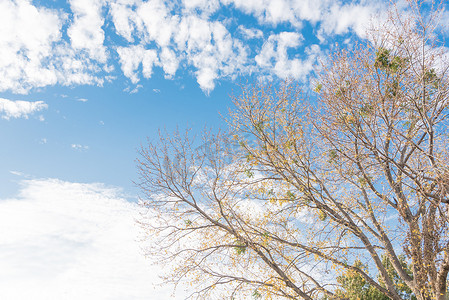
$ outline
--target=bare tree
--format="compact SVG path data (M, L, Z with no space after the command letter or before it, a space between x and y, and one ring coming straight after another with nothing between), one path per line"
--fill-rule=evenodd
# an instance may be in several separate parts
M336 278L349 272L356 275L381 294L393 299L403 299L405 287L418 299L446 299L449 264L448 208L449 200L448 107L449 92L447 51L438 40L437 11L423 15L418 4L414 2L411 14L405 17L393 9L386 24L370 31L368 41L332 55L321 71L316 84L317 98L309 102L295 83L287 82L277 88L268 84L259 84L245 88L240 96L234 99L235 107L230 113L231 135L205 133L202 144L191 140L188 132L169 137L162 134L158 143L142 148L139 164L141 179L140 186L145 193L144 205L159 213L156 220L142 220L143 225L158 241L149 251L171 265L173 272L165 279L175 282L185 279L195 285L192 296L208 299L251 295L255 298L327 299L351 297L341 291L341 283ZM410 271L406 266L406 260L412 266Z

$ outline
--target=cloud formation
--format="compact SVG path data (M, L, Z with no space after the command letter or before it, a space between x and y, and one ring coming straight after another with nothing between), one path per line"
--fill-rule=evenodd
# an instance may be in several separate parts
M98 76L99 66L95 61L99 58L93 53L84 53L78 50L79 43L70 44L63 37L63 25L70 21L67 14L62 11L34 6L30 1L24 0L10 1L0 1L0 91L11 91L15 93L26 93L35 88L58 84L66 85L83 84L102 84L104 79Z
M100 85L117 77L110 72L119 72L113 65L118 64L121 72L135 85L143 78L151 78L155 68L159 68L168 80L174 78L181 67L194 76L200 87L206 92L213 90L218 79L250 74L273 75L281 77L290 76L302 79L310 70L310 58L299 59L293 52L297 51L302 57L306 48L315 53L337 34L345 34L351 30L359 35L363 35L364 27L372 13L382 9L381 1L363 1L345 2L326 0L305 0L301 1L281 0L181 0L174 1L162 0L69 0L69 5L66 9L45 7L26 0L5 0L0 3L0 91L11 91L15 93L28 93L31 89L53 85L77 85L92 84ZM321 44L304 45L297 42L306 21L312 25L316 36ZM230 11L255 18L256 22L249 22L250 18L231 17ZM293 41L289 42L282 38L291 36ZM283 30L278 26L285 26L288 30Z
M138 214L138 205L128 202L120 195L120 190L97 184L72 183L55 179L22 180L20 193L13 199L0 199L0 289L4 299L170 299L171 287L156 287L158 272L142 254L138 243L139 231L134 219Z
M275 75L281 78L293 78L299 80L305 80L306 76L313 70L317 58L321 53L321 48L317 45L313 45L305 49L306 57L304 60L297 57L289 58L287 51L291 48L296 48L302 43L303 38L300 34L293 32L283 32L276 35L270 35L267 41L263 46L259 54L255 58L256 64L262 68L271 69Z
M88 56L100 62L105 63L107 59L106 48L103 43L104 43L105 34L102 28L104 22L104 18L102 14L102 9L106 2L102 0L71 0L69 1L73 17L73 21L67 31L72 48L79 51L86 51Z
M15 101L2 98L0 98L0 114L1 118L8 120L12 118L23 118L28 119L29 115L47 108L49 106L42 101L35 101L33 102L18 100Z

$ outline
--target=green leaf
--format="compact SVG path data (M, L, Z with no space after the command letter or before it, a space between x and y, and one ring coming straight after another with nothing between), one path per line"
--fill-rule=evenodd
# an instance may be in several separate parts
M257 289L255 289L252 294L252 297L255 299L260 299L262 296Z

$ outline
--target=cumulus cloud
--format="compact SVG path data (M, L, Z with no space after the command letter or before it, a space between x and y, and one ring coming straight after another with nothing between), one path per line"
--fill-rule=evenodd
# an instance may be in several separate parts
M241 72L245 73L247 68L248 58L248 54L247 47L240 41L232 37L230 33L224 25L219 22L207 22L197 17L189 17L181 23L183 29L177 37L178 43L186 46L186 55L187 59L197 70L195 73L199 84L202 89L207 92L211 91L215 86L215 80L222 77L235 75Z
M170 299L171 287L157 287L159 271L142 254L138 240L140 233L134 219L138 214L138 206L125 200L117 188L106 187L101 184L89 184L73 183L54 179L22 180L20 192L17 197L10 199L0 199L0 287L3 299Z
M95 56L93 52L82 55L76 48L72 48L63 38L63 26L67 20L67 16L63 11L34 6L30 1L24 0L10 1L0 1L0 91L8 90L17 93L26 93L33 88L41 87L58 84L66 85L81 84L101 84L104 80L97 76L100 67L94 62L100 56Z
M222 0L227 5L232 5L236 8L243 11L248 14L254 15L258 18L260 22L264 23L279 24L277 23L287 22L291 23L294 27L301 27L301 20L296 19L292 8L289 0Z
M341 1L327 0L303 0L299 1L283 0L221 0L224 4L232 6L256 17L260 23L267 23L275 25L282 23L287 23L300 30L306 21L316 24L323 21L324 26L320 30L329 34L334 33L340 34L352 29L358 34L364 35L364 27L370 20L370 16L383 8L381 4L386 2L381 0L369 1L354 1L349 3L345 3Z
M33 102L17 100L16 101L0 98L0 112L1 118L8 120L12 118L23 118L27 119L29 116L35 112L40 111L47 108L49 106L42 101L35 101Z
M203 14L207 15L208 16L213 13L217 11L220 7L220 3L219 0L182 0L182 2L187 11L192 11L199 10Z
M134 24L135 23L134 19L135 13L132 8L134 1L129 1L125 0L121 1L118 0L114 1L110 1L109 6L111 16L113 21L114 27L117 33L124 38L129 42L135 41L132 35L135 27Z
M102 15L102 8L104 4L104 0L70 0L69 3L74 16L73 18L73 22L67 31L67 33L70 39L72 47L77 50L83 50L87 51L90 57L104 63L107 58L105 45L103 45L104 39L104 32L101 27L104 23L104 19Z
M213 90L217 80L261 72L265 74L270 70L267 66L273 66L269 75L303 78L305 67L295 72L294 67L305 64L285 49L298 47L281 40L281 33L272 31L278 25L283 24L289 26L294 34L301 36L304 22L310 22L314 27L314 33L324 45L332 40L332 36L352 31L362 37L370 15L382 8L381 1L344 2L328 0L179 0L175 1L159 0L69 0L68 9L52 9L40 6L28 0L6 0L0 2L0 91L11 91L15 93L27 93L32 89L56 84L67 85L103 84L121 77L110 73L119 71L113 68L117 57L121 71L135 85L143 78L151 78L155 68L161 70L167 79L176 78L179 68L184 68L195 76L200 87L206 92ZM248 22L249 18L223 17L219 10L233 10L256 18L257 22ZM256 39L264 42L250 44ZM292 36L294 43L298 42L297 37ZM269 30L272 35L263 35ZM293 63L291 67L284 64Z
M175 33L178 22L178 15L172 14L165 1L161 0L150 0L140 4L136 11L139 18L137 23L140 33L142 33L145 42L155 41L159 46L164 47L168 46L173 35Z
M30 87L50 85L57 83L57 77L51 66L44 64L42 58L50 56L54 43L60 39L61 35L60 29L62 25L62 18L59 13L43 8L37 8L27 1L20 1L16 2L6 1L0 1L0 91L9 89L21 93L27 91Z
M245 68L247 60L247 54L242 42L233 38L225 26L219 22L207 20L200 16L193 14L180 15L172 14L168 6L163 1L151 1L152 7L149 2L137 7L135 14L132 18L130 12L128 22L121 21L125 24L133 24L133 30L137 32L137 35L142 37L140 44L117 48L123 73L135 84L140 80L139 69L142 65L142 75L146 78L150 78L155 66L162 68L166 78L173 78L179 68L181 61L185 61L196 69L194 73L201 88L207 92L214 88L216 79L227 76L231 76ZM128 38L129 31L124 29L117 29L118 34L124 33L124 38ZM159 47L155 49L150 47L155 42ZM197 6L203 5L198 1Z
M318 37L323 41L328 37L334 34L343 34L347 32L351 29L360 37L364 37L370 23L375 16L374 14L382 9L382 4L375 1L366 5L349 4L343 5L339 5L335 3L329 7L318 33Z
M147 50L141 45L135 45L128 47L121 47L117 48L117 52L119 56L122 72L123 70L124 75L130 79L132 83L136 84L139 80L139 76L137 72L138 68L142 63L142 72L145 78L151 78L153 71L153 65L160 65L156 51L152 49Z
M144 50L142 46L132 46L128 47L121 47L117 48L117 52L120 58L121 68L123 72L126 77L130 78L133 83L137 83L139 80L138 76L136 72L142 60L144 54Z
M300 80L306 80L306 77L313 69L317 59L321 53L320 47L317 45L308 46L305 50L305 60L297 57L290 58L287 53L289 48L295 48L300 46L304 38L299 34L295 32L281 32L283 33L271 35L263 46L261 51L255 58L256 63L263 69L274 72L278 76L282 78L292 78Z
M172 78L175 74L178 68L179 62L179 58L174 51L166 47L164 48L163 48L160 54L160 56L161 64L166 75L166 78Z

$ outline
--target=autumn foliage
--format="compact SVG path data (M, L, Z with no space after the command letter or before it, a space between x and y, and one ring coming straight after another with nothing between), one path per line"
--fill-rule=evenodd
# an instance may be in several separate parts
M205 133L200 141L192 139L190 132L161 135L160 141L142 148L138 164L141 177L140 186L144 194L142 203L158 216L156 220L139 220L157 242L147 250L149 255L157 255L172 271L166 279L175 283L184 280L192 285L192 296L207 299L235 299L249 297L264 299L410 299L446 299L449 263L448 213L449 197L448 110L449 92L447 50L438 39L437 10L423 14L420 6L411 4L411 15L402 16L393 8L386 23L369 31L367 40L350 49L335 52L323 64L315 83L316 97L309 98L293 81L280 84L256 84L245 88L234 100L235 108L229 112L230 133Z

